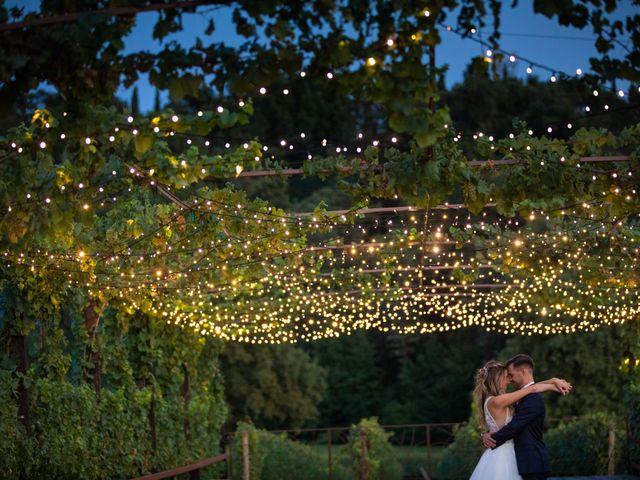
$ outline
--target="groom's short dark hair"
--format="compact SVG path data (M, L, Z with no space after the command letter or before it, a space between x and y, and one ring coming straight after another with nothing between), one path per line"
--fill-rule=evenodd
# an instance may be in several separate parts
M518 368L524 366L528 366L533 373L534 367L534 363L533 359L529 356L525 354L518 354L506 362L507 367L511 365L515 368Z

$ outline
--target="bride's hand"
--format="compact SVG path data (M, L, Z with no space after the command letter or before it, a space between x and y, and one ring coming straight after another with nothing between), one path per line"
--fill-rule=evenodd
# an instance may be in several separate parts
M570 393L572 389L572 385L570 383L563 379L554 378L554 383L559 393L566 395Z
M489 432L484 432L481 436L483 444L486 448L494 448L496 445L496 443Z

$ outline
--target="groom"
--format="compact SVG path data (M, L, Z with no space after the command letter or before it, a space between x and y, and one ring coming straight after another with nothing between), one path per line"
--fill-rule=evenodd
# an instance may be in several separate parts
M515 405L515 416L508 424L493 434L485 433L482 436L484 446L488 448L494 448L513 438L518 470L524 480L545 480L550 470L548 454L542 439L545 414L545 408L542 395L537 392L526 396ZM534 362L530 356L523 354L518 354L506 363L509 379L518 388L523 388L535 383L533 378Z

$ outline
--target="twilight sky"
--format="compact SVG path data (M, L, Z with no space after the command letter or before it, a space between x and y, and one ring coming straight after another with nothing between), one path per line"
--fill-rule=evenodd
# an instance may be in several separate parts
M555 21L534 13L531 0L520 0L517 9L509 8L511 1L505 0L503 11L501 48L519 58L524 58L557 71L574 75L578 67L587 73L589 69L589 57L596 55L593 35L590 29L580 30L559 26ZM197 35L205 41L223 41L229 45L236 45L241 42L231 21L231 9L208 11L210 7L199 7L195 14L183 14L184 30L168 37L164 41L177 40L185 46L192 45ZM449 87L462 80L462 74L472 57L485 54L486 48L469 39L463 39L454 33L442 31L442 44L437 47L437 65L449 64L446 82ZM125 42L127 52L142 50L158 51L161 47L161 43L152 39L151 34L158 12L138 14L138 24ZM138 84L141 112L152 108L155 94L145 77ZM6 0L6 6L21 5L33 11L39 7L39 0ZM631 14L634 8L628 0L621 0L618 15L623 16ZM513 67L517 75L525 77L529 62L517 60ZM210 17L213 17L216 29L211 36L203 36ZM534 67L534 74L544 79L550 77L551 73ZM120 89L119 95L127 101L131 95L131 90ZM478 32L477 37L486 39L490 33L490 26L483 32ZM620 55L620 50L611 52L610 56ZM628 88L628 84L620 84L624 89Z

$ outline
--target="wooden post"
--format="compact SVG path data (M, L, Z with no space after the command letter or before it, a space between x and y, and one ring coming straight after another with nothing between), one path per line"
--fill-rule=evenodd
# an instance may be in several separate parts
M25 427L28 433L30 433L29 396L24 377L28 370L28 358L26 344L26 337L23 335L11 335L11 348L13 356L17 359L17 372L23 377L19 379L17 392L18 414L18 419Z
M433 478L432 463L431 440L431 426L429 423L426 427L426 435L427 457L427 462L428 474L429 478Z
M227 465L227 477L228 479L232 479L232 449L233 451L231 440L232 442L232 437L230 436L229 435L227 444L225 446L225 452L227 455L226 461Z
M360 480L368 480L369 476L368 467L368 461L367 440L365 428L361 428L360 431L361 455L361 471Z
M101 377L102 359L99 351L93 351L93 345L90 346L90 350L88 353L87 358L89 365L87 376L90 377L94 387L95 392L99 394L101 390ZM84 313L85 327L91 344L95 341L99 324L100 318L98 311L98 305L96 301L92 300L85 309Z
M155 394L152 392L150 407L148 415L148 421L150 430L151 444L154 455L157 451L157 428L156 423L155 400Z
M332 430L328 428L328 466L329 480L332 480Z
M250 455L249 446L250 448L249 439L249 432L245 431L242 434L242 443L243 465L243 480L250 480Z
M609 435L608 440L609 444L608 453L608 475L613 477L615 468L615 445L616 441L614 425L612 424L609 429Z
M182 367L183 371L183 382L181 388L181 394L183 398L184 423L184 427L185 439L190 446L191 441L190 428L190 424L188 415L188 411L189 403L191 395L190 384L190 379L188 367L186 363L183 363Z

